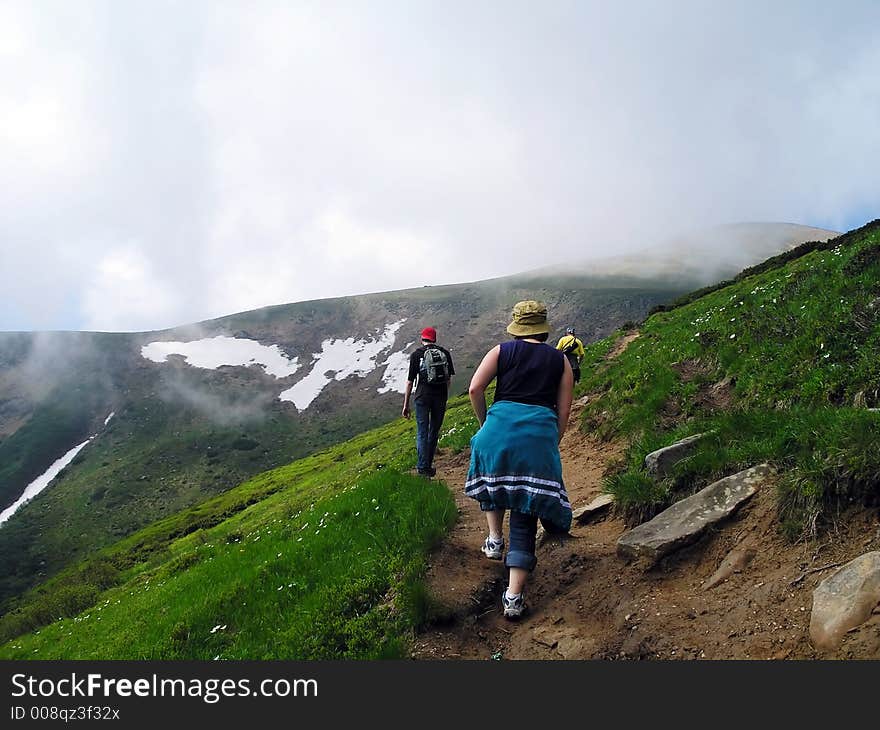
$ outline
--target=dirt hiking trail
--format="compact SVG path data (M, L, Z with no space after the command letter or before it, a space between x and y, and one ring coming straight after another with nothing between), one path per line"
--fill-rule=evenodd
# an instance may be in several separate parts
M835 652L820 652L813 648L808 633L813 589L838 566L867 551L880 549L880 522L876 511L860 510L841 518L838 530L814 542L792 544L779 534L773 488L763 488L739 511L693 545L680 550L654 565L625 561L616 554L616 541L628 528L611 510L583 525L574 522L569 535L544 539L537 549L538 563L526 587L527 612L518 622L503 618L499 599L508 579L503 561L488 560L479 549L488 531L478 503L463 494L469 456L467 451L457 455L441 452L436 460L437 478L446 482L455 495L460 518L430 558L426 583L439 608L434 622L416 635L411 657L418 659L733 659L880 658L880 614L877 610L867 622L850 632ZM579 431L584 399L574 406L567 431L560 446L566 488L575 511L601 494L603 477L624 454L624 443L601 441ZM733 548L747 549L755 557L743 568L712 588L704 586ZM608 357L617 356L635 337L631 335L617 344Z

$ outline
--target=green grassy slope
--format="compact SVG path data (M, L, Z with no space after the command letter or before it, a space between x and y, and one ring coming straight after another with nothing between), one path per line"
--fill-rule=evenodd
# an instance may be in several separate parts
M15 554L17 559L0 565L0 605L74 561L161 518L229 489L252 475L308 454L329 442L337 442L376 425L381 419L378 414L353 411L317 422L271 414L263 420L224 425L207 423L184 407L156 397L147 397L122 409L94 441L61 473L60 478L0 528L0 554ZM77 390L69 391L71 407L63 419L51 420L61 407L57 404L42 405L28 424L7 440L12 443L26 439L32 445L59 433L64 443L74 444L88 437L86 410L76 407ZM70 433L78 423L80 430Z
M606 436L625 435L633 441L626 468L609 480L608 487L634 522L649 516L676 499L722 474L765 460L775 463L783 474L779 505L783 524L793 536L805 529L816 529L853 501L876 500L880 490L880 414L865 407L880 404L880 221L846 235L834 247L809 250L798 258L786 257L728 285L646 319L641 336L612 364L595 369L582 383L583 390L597 395L586 410L586 425ZM674 477L654 485L641 468L644 454L684 436L713 430L694 456L681 463Z
M455 518L455 505L446 486L404 474L414 461L414 422L398 420L335 447L258 476L221 495L154 524L68 568L22 598L0 621L0 640L18 636L0 648L0 658L320 658L402 656L408 634L432 609L419 581L427 551ZM477 426L465 398L451 401L440 446L460 450Z

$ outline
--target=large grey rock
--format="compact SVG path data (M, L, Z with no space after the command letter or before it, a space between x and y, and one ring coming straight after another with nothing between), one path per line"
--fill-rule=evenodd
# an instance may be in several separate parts
M813 645L820 649L833 649L839 645L847 631L864 623L880 603L880 551L873 551L856 558L842 567L834 574L822 581L813 592L813 602L810 624L810 634Z
M609 494L601 494L593 500L587 505L578 509L573 512L573 520L579 524L584 524L594 517L604 512L612 505L614 500L613 495Z
M653 479L661 479L671 472L674 466L693 451L699 441L708 434L702 433L688 437L673 444L647 454L645 458L645 469Z
M617 542L617 551L620 556L628 558L647 557L656 560L696 540L707 527L727 517L754 494L772 471L769 465L761 464L713 483L699 492L676 503L649 521L624 534Z

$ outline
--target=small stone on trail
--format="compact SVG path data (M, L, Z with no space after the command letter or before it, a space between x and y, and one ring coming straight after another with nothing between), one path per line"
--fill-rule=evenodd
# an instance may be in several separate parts
M644 463L648 475L655 479L661 479L668 475L677 463L689 455L694 449L699 441L708 434L700 433L681 440L666 447L654 451L646 455Z
M719 567L715 572L706 582L703 587L704 590L708 590L716 586L736 573L744 569L756 555L755 549L748 547L742 547L731 550L721 563ZM757 585L763 585L762 582Z
M608 509L614 501L613 495L609 494L601 494L593 500L587 505L578 509L573 512L573 520L579 524L585 524L592 518L600 514Z

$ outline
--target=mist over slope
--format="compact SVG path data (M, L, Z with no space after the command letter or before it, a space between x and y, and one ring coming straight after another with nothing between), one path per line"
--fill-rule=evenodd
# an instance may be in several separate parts
M791 223L742 222L715 226L711 228L682 234L648 246L640 247L632 253L578 261L564 267L548 267L540 272L563 271L589 273L596 276L628 276L675 280L681 278L692 282L695 288L711 284L760 261L809 241L825 241L840 236L839 232Z

